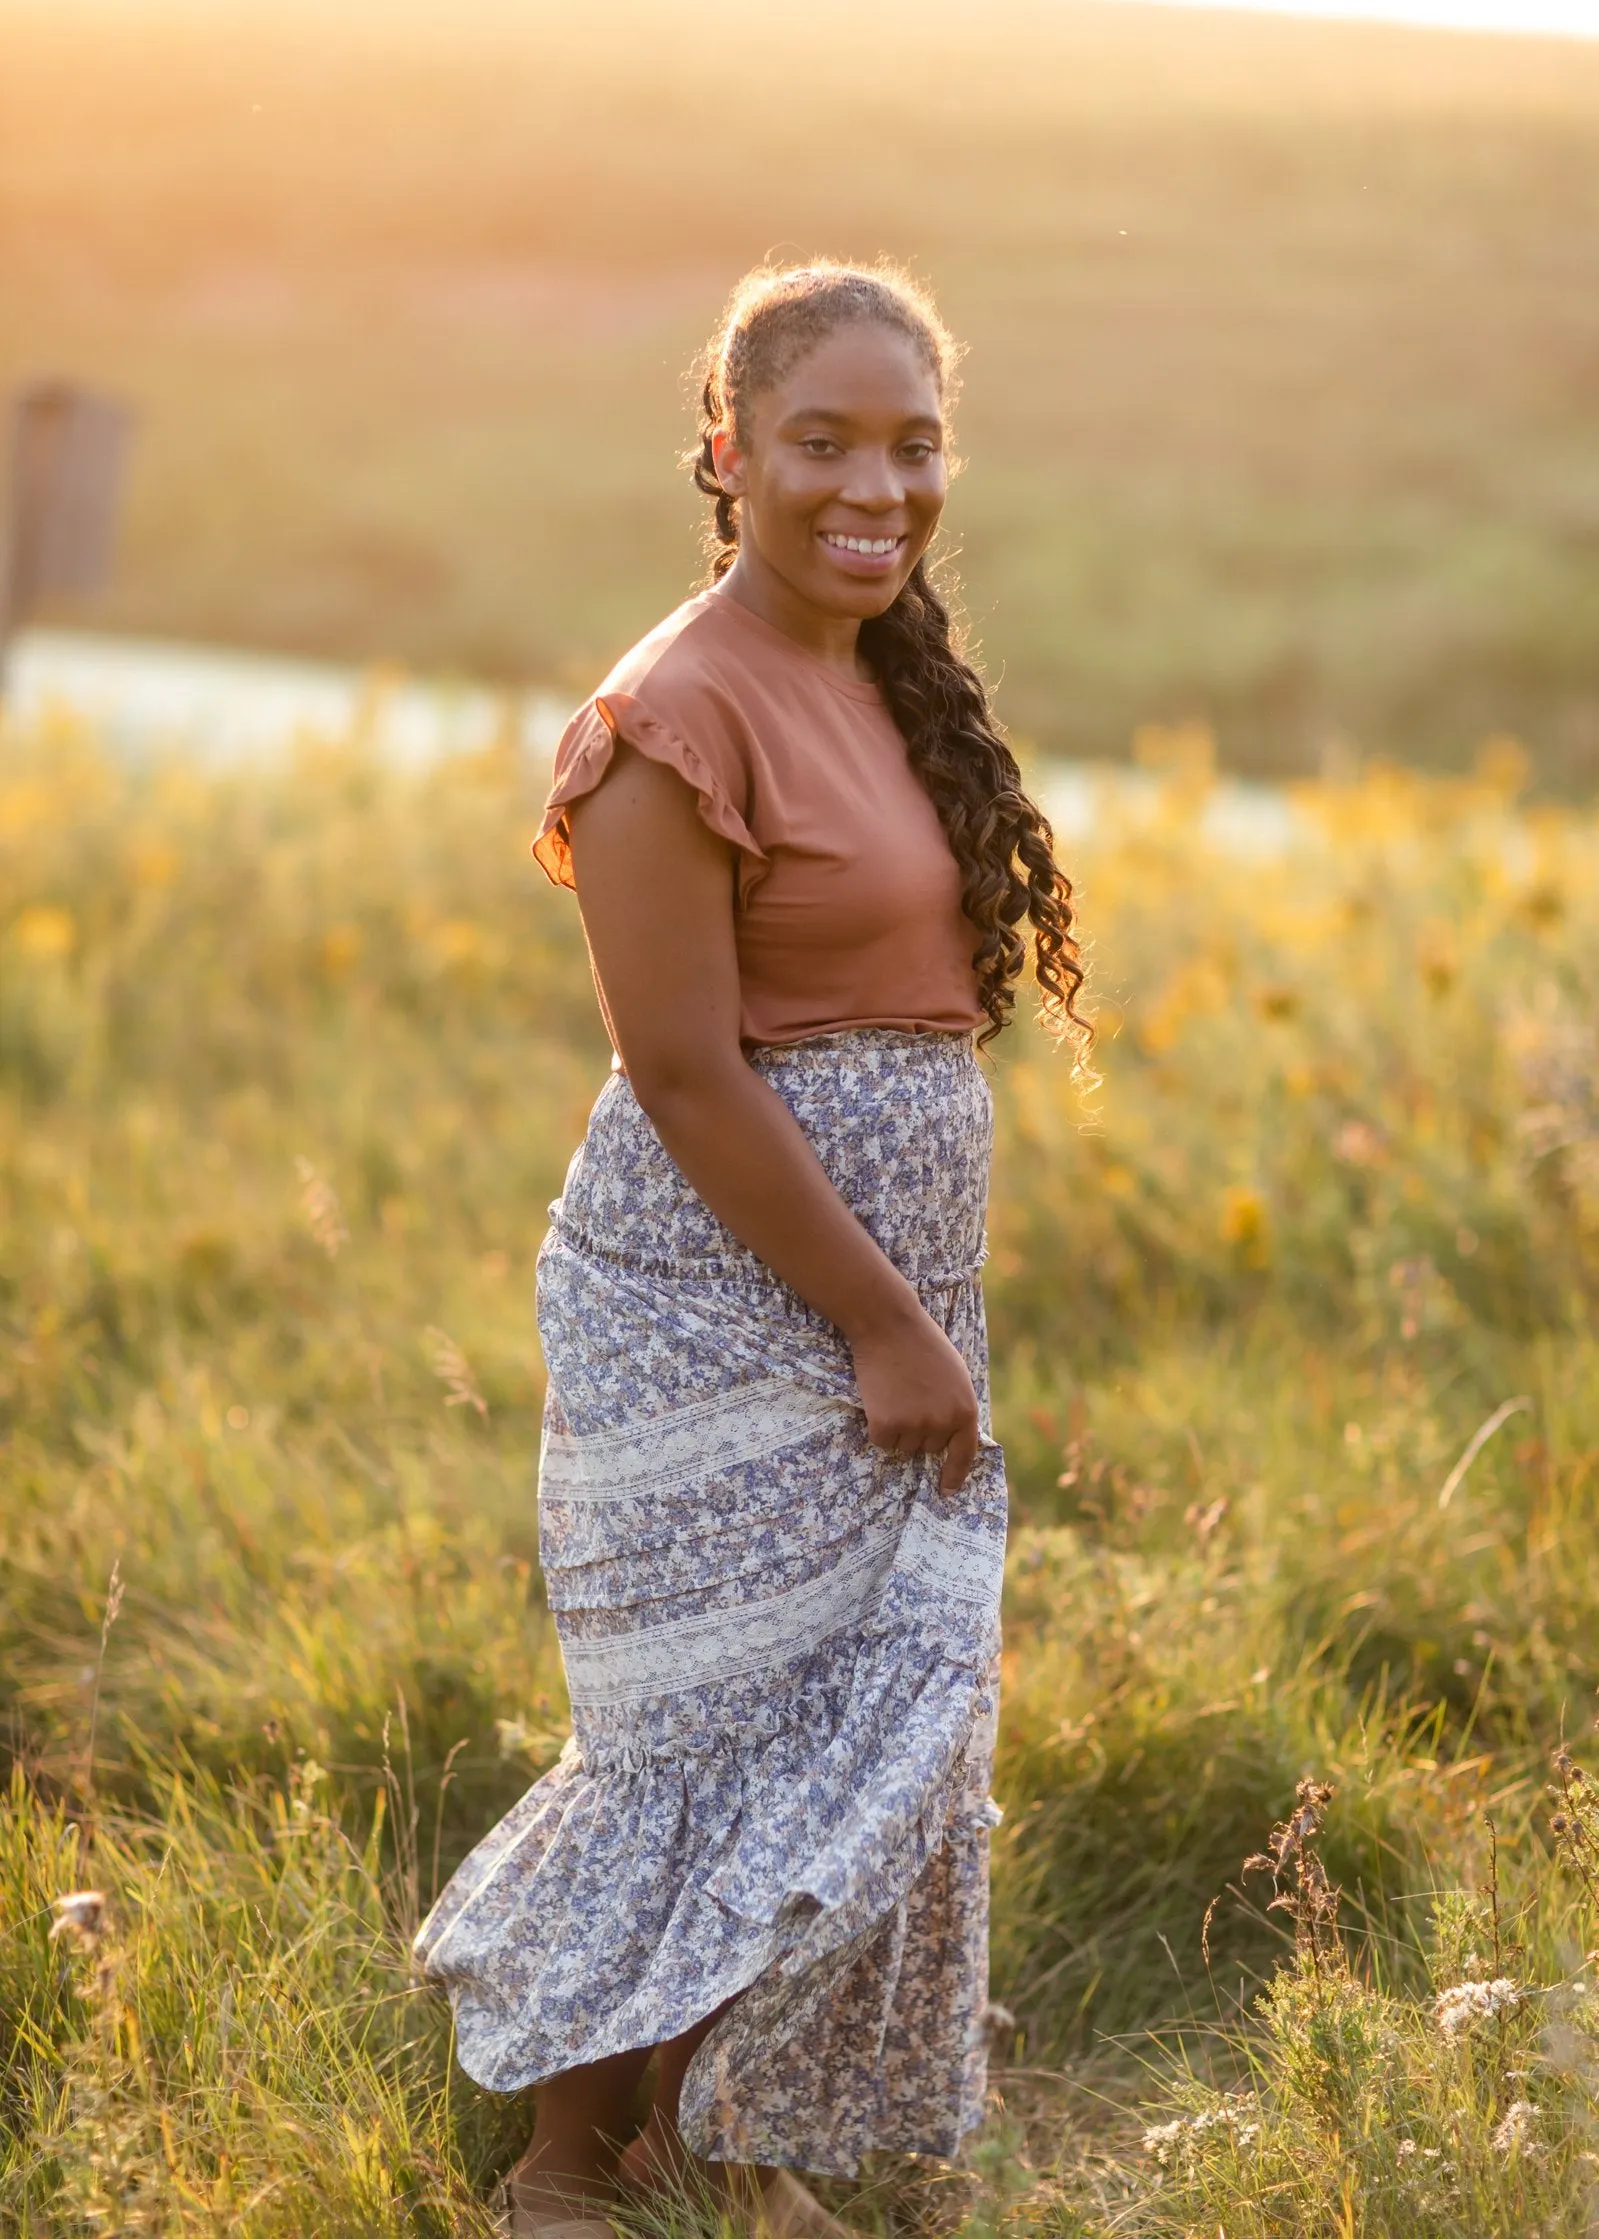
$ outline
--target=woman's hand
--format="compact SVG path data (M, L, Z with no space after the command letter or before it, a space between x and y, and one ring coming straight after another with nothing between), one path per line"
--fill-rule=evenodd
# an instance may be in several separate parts
M980 1449L978 1403L970 1375L957 1348L914 1300L907 1309L848 1335L871 1444L895 1455L930 1453L944 1457L939 1489L950 1494L963 1486Z

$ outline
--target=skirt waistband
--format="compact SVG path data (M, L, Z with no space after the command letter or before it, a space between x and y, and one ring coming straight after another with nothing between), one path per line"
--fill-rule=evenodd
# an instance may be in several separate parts
M845 1202L901 1272L922 1287L945 1288L973 1280L985 1256L984 1225L992 1134L992 1099L970 1035L859 1027L793 1044L763 1045L747 1054L752 1068L786 1104ZM602 1089L552 1215L551 1245L601 1257L651 1276L728 1277L784 1290L777 1277L730 1233L692 1188L664 1147L624 1073L613 1072Z

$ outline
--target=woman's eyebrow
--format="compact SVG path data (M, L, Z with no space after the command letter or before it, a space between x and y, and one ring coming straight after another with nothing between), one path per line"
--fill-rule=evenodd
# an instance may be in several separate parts
M846 427L855 424L857 416L847 412L819 406L799 406L784 415L781 426L787 428L801 421L818 422L837 427ZM902 429L926 429L941 433L943 422L934 414L914 413L907 416L899 423Z

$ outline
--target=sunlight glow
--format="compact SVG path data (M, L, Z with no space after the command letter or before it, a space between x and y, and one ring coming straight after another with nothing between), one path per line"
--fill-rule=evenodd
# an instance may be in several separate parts
M1458 29L1471 29L1529 34L1546 33L1599 37L1599 0L1157 0L1161 5L1239 9L1261 12L1343 18ZM1112 0L1112 4L1130 4L1130 0Z

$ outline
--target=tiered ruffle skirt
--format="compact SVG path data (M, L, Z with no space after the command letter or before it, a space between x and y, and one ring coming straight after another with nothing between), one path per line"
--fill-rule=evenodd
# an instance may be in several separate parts
M838 1190L966 1357L983 1405L984 1448L964 1489L941 1495L935 1458L892 1459L870 1445L843 1338L735 1240L687 1185L619 1073L601 1091L539 1257L539 1325L550 1377L539 1485L541 1561L571 1693L573 1736L562 1757L461 1864L417 1936L418 1958L455 2001L458 2057L473 2079L502 2092L621 2050L666 2041L736 1997L696 2054L682 2095L685 2136L706 2156L851 2175L874 2149L950 2156L980 2116L984 2096L989 1802L1006 1504L1002 1456L988 1434L986 1348L979 1281L992 1118L988 1089L967 1037L861 1028L751 1058L797 1118Z

